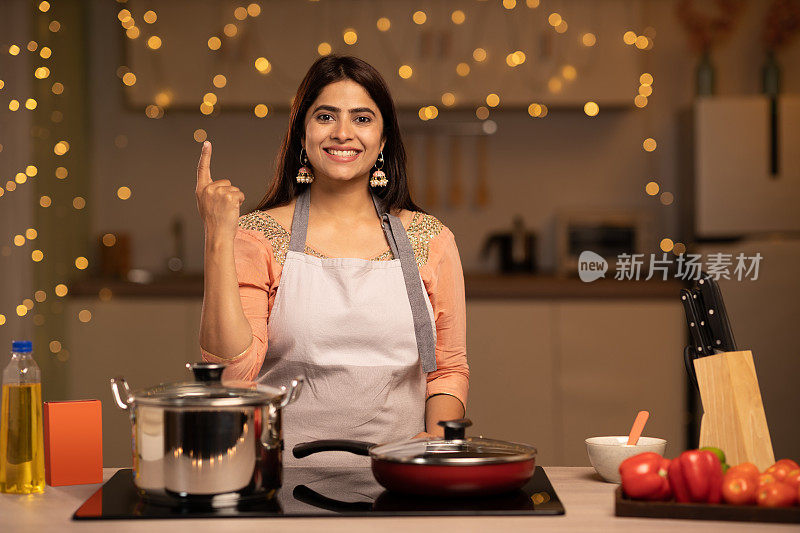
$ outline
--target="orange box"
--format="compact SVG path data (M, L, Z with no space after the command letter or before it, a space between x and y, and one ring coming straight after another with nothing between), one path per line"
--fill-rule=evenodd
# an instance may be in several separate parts
M103 482L102 439L102 423L101 402L97 400L78 400L80 401L43 402L43 423L46 483L51 486L57 486L98 483Z

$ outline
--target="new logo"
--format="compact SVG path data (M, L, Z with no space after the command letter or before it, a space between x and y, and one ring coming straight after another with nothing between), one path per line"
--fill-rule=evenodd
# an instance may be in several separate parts
M578 272L580 279L584 282L591 282L604 277L608 269L608 264L605 258L594 252L587 250L580 253L578 264Z

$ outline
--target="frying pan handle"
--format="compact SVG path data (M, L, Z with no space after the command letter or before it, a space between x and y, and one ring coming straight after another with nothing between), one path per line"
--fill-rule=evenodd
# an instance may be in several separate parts
M294 458L302 458L317 452L332 451L342 451L364 456L369 456L369 450L376 444L368 442L347 440L320 440L297 444L292 451Z

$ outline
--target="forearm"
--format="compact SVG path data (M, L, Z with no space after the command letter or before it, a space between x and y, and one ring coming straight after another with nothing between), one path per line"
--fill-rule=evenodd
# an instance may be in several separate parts
M465 414L465 409L461 402L455 397L448 394L438 394L427 398L425 412L426 432L435 435L440 436L444 436L444 429L437 423L442 420L452 420L464 418Z
M252 333L250 325L244 313L239 293L239 288L234 257L234 243L232 239L216 239L206 234L204 262L204 295L199 338L201 347L207 351L221 358L232 358L246 350L251 345Z

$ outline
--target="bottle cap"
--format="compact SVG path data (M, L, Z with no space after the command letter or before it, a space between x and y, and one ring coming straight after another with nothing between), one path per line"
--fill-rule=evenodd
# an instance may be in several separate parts
M17 353L32 353L32 341L12 341L12 352Z

